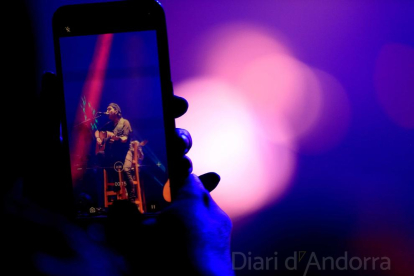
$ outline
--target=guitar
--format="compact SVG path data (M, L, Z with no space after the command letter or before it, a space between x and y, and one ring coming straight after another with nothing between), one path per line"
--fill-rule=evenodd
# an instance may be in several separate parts
M98 137L97 135L94 136L98 139L99 138L101 139L101 143L98 143L98 141L96 141L95 155L96 154L100 153L98 152L103 152L105 149L105 140L107 137L107 132L105 131L99 131Z
M96 143L95 154L97 154L100 152L101 152L105 151L105 149L107 142L107 138L109 138L114 139L115 137L118 138L112 132L108 131L99 131L94 132L99 134L94 136L101 139L101 143L99 145L98 140Z

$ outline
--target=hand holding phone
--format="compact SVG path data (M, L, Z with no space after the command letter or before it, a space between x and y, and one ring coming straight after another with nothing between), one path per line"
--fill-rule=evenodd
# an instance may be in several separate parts
M17 273L52 275L124 275L129 271L124 262L132 255L122 256L106 247L105 242L101 240L99 225L93 223L88 225L87 231L60 214L72 202L65 199L69 194L61 193L67 186L62 185L62 175L59 170L62 166L60 138L64 139L68 137L59 137L59 117L54 115L58 113L60 107L57 103L61 94L55 93L61 89L54 74L46 73L42 81L42 89L39 101L33 102L36 112L28 113L34 122L44 122L47 118L47 128L41 144L35 143L37 153L32 156L35 161L27 164L36 168L33 174L23 180L23 192L20 181L14 184L15 188L5 203L5 222L7 237L4 248L7 253L5 261ZM187 222L200 221L197 204L204 205L212 211L203 215L203 221L210 222L216 220L228 228L229 224L221 210L203 196L199 197L205 190L201 185L195 185L192 190L197 197L193 197L188 193L187 184L197 182L187 182L177 192L176 200L167 208L160 212L162 214L171 208L179 212ZM151 264L146 264L144 260L132 258L133 263L141 268L140 275L155 262L157 269L165 270L170 273L180 272L193 268L194 263L182 261L182 255L171 254L171 243L159 245L156 250L150 242L136 233L137 242L144 240L148 247L144 248L141 243L139 249L131 248L129 253L138 252L144 254L150 250L165 257L173 264L180 264L184 270L173 270L173 267L166 267L164 262L153 259ZM191 162L184 156L190 147L187 139L179 140L184 133L177 128L174 135L174 158L177 162L175 174L181 175L180 179L185 179L191 170ZM171 101L173 117L178 117L185 113L187 106L186 100L174 96ZM205 240L210 236L206 233L215 232L216 224L195 223L190 232L206 235ZM165 223L157 232L162 233L167 240L183 246L191 235L182 240L170 239L173 234ZM216 174L210 173L199 177L205 186L215 187L220 179ZM190 205L195 208L187 215L186 210L188 202L186 198L181 198L180 193L185 190L189 200L197 200ZM209 273L215 268L219 275L224 273L217 266L224 258L212 263L204 272ZM18 78L23 82L33 77L30 71L22 71ZM230 229L219 239L214 239L217 246L230 235ZM223 252L227 252L226 246L221 246ZM195 250L193 242L189 247ZM207 250L201 249L204 253L209 254ZM122 241L122 230L119 235ZM232 266L227 262L227 268ZM176 224L174 218L171 223ZM145 223L143 226L153 225ZM206 227L210 230L205 233ZM64 159L64 164L69 159ZM36 202L30 201L37 198Z
M36 205L25 203L19 206L27 220L32 224L40 225L41 229L46 225L48 229L59 231L58 235L43 231L30 233L39 233L31 238L44 240L56 246L51 252L43 251L36 254L36 270L51 275L64 275L69 271L75 275L81 274L95 266L94 273L100 275L124 275L125 271L135 274L151 269L153 273L162 273L187 272L191 274L226 275L233 275L230 257L230 244L231 222L227 215L217 205L208 193L214 189L220 181L220 177L214 173L207 173L200 176L190 175L192 169L191 162L185 155L192 147L192 139L190 133L184 129L176 129L174 139L178 172L183 180L177 192L177 197L168 208L164 209L157 218L145 218L130 205L123 204L117 205L108 218L107 227L107 237L103 240L99 240L100 227L95 223L89 224L80 224L84 229L61 217L51 205L49 210L43 210ZM43 80L42 98L48 98L56 92L55 78L54 74L46 73ZM173 107L175 116L179 117L185 114L188 104L185 99L174 96ZM66 243L54 238L62 236L67 240L71 240L68 249ZM200 240L204 244L209 244L208 248L200 247ZM65 257L67 250L71 251L70 257ZM50 151L59 150L50 146ZM110 247L102 246L109 243ZM95 252L91 258L90 252ZM164 256L160 261L159 255Z

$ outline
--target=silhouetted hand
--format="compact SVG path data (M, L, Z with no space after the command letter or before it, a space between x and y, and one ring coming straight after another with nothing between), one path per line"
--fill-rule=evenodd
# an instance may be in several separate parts
M197 176L192 173L192 161L186 156L192 145L191 135L185 129L176 129L175 147L176 172L180 181L176 196L170 205L156 216L142 215L135 204L128 201L115 201L109 211L107 220L102 223L90 223L83 225L72 221L60 212L59 197L44 203L26 197L21 186L28 183L16 183L15 188L8 196L5 206L11 222L17 222L9 229L12 238L17 239L16 233L24 233L25 237L16 244L25 247L26 257L34 261L27 265L34 271L39 271L47 275L140 275L150 271L155 274L160 273L188 272L192 275L233 275L230 257L231 220L212 199L209 193L216 187L220 180L219 175L212 172ZM59 137L59 120L52 115L50 129L51 136L43 143L46 161L56 157L56 175L50 174L53 185L47 185L52 191L47 196L56 195L52 189L59 190L59 154L62 150ZM43 87L38 104L41 108L40 117L46 113L58 115L57 107L49 105L56 100L56 76L52 73L45 73L43 80ZM173 114L176 118L186 113L188 106L187 100L175 96L173 100L176 108ZM37 172L31 179L43 176L42 172ZM17 249L16 256L22 253Z

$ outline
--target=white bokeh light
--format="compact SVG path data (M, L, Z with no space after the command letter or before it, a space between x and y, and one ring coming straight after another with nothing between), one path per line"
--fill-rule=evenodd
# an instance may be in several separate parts
M194 144L188 155L194 163L194 173L199 175L209 171L214 171L220 174L222 180L216 190L212 192L213 197L228 214L233 218L254 212L276 198L285 190L289 176L292 172L294 159L287 148L276 150L260 134L260 127L251 111L249 103L243 98L241 93L226 83L215 79L201 78L187 81L176 86L175 90L177 94L186 98L190 104L188 112L182 117L177 120L177 126L189 130L193 138Z

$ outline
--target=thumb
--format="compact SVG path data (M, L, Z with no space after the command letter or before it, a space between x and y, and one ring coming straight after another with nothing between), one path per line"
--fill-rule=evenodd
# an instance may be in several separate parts
M204 187L210 192L214 190L216 188L220 181L220 175L214 172L209 172L199 176L199 178L203 184Z

